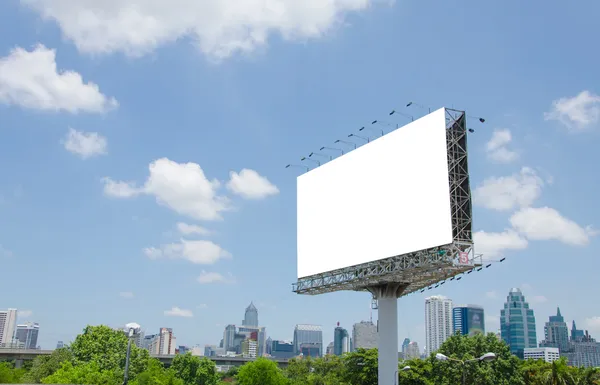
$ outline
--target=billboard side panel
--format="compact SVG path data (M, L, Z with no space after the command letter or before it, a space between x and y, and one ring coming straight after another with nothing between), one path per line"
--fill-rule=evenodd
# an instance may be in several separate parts
M305 277L451 243L453 240L448 168L445 111L444 107L413 122L298 177L297 206L297 232L298 278Z

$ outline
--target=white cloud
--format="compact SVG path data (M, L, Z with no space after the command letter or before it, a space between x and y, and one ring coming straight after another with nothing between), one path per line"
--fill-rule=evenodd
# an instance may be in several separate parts
M130 299L134 298L134 294L131 292L127 291L125 292L121 292L120 291L119 296L126 299Z
M586 329L590 331L593 335L596 335L600 333L600 316L593 316L595 317L586 318L584 321L584 325Z
M143 249L145 255L151 259L158 259L162 258L171 259L182 259L187 260L195 264L208 265L212 265L222 259L231 258L231 254L213 242L205 240L189 240L181 239L180 242L162 245L159 248L151 247Z
M509 163L514 161L518 158L518 154L508 148L508 144L512 141L512 136L510 130L506 129L498 129L493 132L491 139L487 144L486 149L488 158L493 161L499 163Z
M175 306L169 310L165 310L164 313L165 316L180 317L193 317L193 313L191 310L179 308L180 307Z
M33 311L29 310L18 310L17 312L17 316L20 318L27 318L32 316L33 315Z
M538 303L538 304L547 302L548 300L545 296L541 295L536 295L528 298L529 301L533 303Z
M202 284L221 283L235 283L235 280L231 274L228 274L228 277L216 272L212 272L202 271L200 275L197 279L198 282Z
M600 96L586 90L584 90L577 95L571 98L565 97L553 101L551 110L544 115L546 120L555 120L560 122L573 132L582 131L600 123Z
M57 71L56 52L42 45L38 45L31 52L21 48L14 48L7 57L0 58L0 103L19 106L24 108L51 111L66 111L72 113L82 112L101 113L117 107L119 103L113 98L109 98L102 94L96 84L90 82L85 83L79 73L72 71Z
M598 234L589 227L584 228L573 221L562 216L556 209L546 207L540 208L524 208L511 215L510 222L514 229L526 237L531 240L556 240L570 245L579 246L587 245L590 241L590 237Z
M297 39L319 38L334 27L341 25L346 13L364 10L376 0L271 0L267 2L263 0L129 0L125 2L118 0L21 0L21 3L39 12L43 18L57 22L65 37L73 41L80 51L90 53L103 53L122 52L134 56L151 52L159 46L187 37L194 41L202 52L212 57L223 58L238 52L249 52L266 45L271 35L278 35L288 40Z
M473 198L474 204L490 209L501 211L511 210L516 207L526 207L532 204L535 200L539 198L544 181L539 177L533 169L525 167L519 173L506 177L492 177L487 179L473 191Z
M490 299L494 299L498 298L498 295L496 291L489 291L485 293L486 297Z
M107 153L107 139L96 132L88 132L78 131L70 127L69 130L63 143L66 150L74 154L79 155L83 160L94 156L102 155Z
M249 169L242 169L240 173L230 172L230 180L227 185L227 188L234 193L248 199L261 199L279 193L279 189L266 178L260 175L256 171Z
M181 222L177 223L177 228L180 233L186 235L194 234L203 235L210 235L210 231L207 229L203 227L195 225L188 224L186 223Z
M110 178L104 178L104 194L120 198L127 198L142 194L146 194L154 196L159 204L166 206L178 213L199 220L216 220L221 219L221 213L229 208L229 202L227 198L216 193L221 183L217 180L208 180L202 168L197 163L178 163L166 158L161 158L149 164L149 175L143 187L137 187L133 182L123 182L115 181Z
M494 258L503 256L503 251L510 250L521 250L527 248L528 244L528 241L513 230L507 230L498 233L479 231L474 233L473 236L475 253L479 254L483 254L484 258Z

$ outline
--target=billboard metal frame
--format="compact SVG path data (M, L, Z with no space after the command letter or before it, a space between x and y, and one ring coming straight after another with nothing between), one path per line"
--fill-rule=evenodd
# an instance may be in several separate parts
M405 288L399 295L404 296L478 267L482 265L482 257L474 253L472 237L472 208L467 156L467 138L466 115L464 111L445 108L446 122L446 132L453 242L449 244L405 254L354 266L301 278L293 286L293 291L298 294L315 295L342 290L361 291L371 291L370 288L388 284L400 284ZM470 254L470 263L466 265L457 263L459 254L465 252Z

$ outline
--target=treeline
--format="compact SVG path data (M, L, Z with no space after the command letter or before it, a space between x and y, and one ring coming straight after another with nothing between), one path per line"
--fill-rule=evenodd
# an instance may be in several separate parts
M219 373L213 361L188 354L176 355L170 368L165 368L158 360L151 358L146 350L132 346L129 375L131 385L221 385L225 384L250 385L377 385L377 350L360 350L341 356L329 356L317 359L291 359L287 368L281 370L272 360L258 359L226 373ZM551 364L534 360L523 361L510 354L508 347L493 334L470 337L455 335L445 342L439 352L449 357L463 361L479 357L488 352L494 352L497 359L491 362L474 362L463 365L455 361L438 361L433 355L426 360L416 359L399 362L398 385L453 385L462 383L464 374L466 384L491 385L600 385L600 369L569 367L563 359ZM10 362L0 363L0 383L118 385L123 383L127 343L125 334L104 326L88 326L69 347L55 350L52 354L38 357L17 370ZM400 370L408 365L410 370Z

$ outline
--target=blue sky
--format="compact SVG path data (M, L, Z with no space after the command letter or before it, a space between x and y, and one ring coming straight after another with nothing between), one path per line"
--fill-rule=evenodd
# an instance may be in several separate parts
M273 1L267 10L260 1L128 1L88 0L8 0L0 3L0 224L1 308L16 307L22 310L20 319L39 322L41 347L53 348L58 340L70 341L86 324L139 322L150 333L163 326L173 327L180 345L219 343L225 323L239 323L250 300L257 304L260 321L274 339L291 339L295 323L323 324L326 342L331 341L337 320L344 326L369 318L370 297L363 293L338 293L316 297L297 296L290 291L296 275L295 171L283 169L285 165L412 101L432 107L456 107L487 119L470 138L470 166L474 198L478 250L495 259L506 255L506 261L432 294L443 294L458 302L485 306L488 330L497 329L499 310L510 288L520 286L537 314L539 340L543 339L543 323L558 305L565 317L600 334L600 310L589 288L598 275L596 228L600 228L600 210L597 206L600 108L596 45L598 2L590 0L568 4L559 1L441 2L347 0ZM399 300L399 333L424 345L424 297L419 293Z

